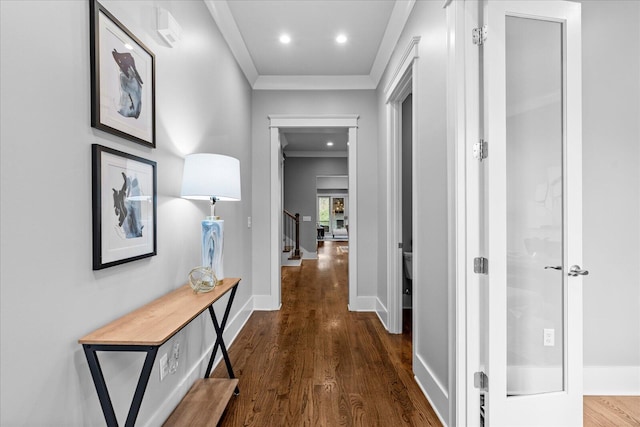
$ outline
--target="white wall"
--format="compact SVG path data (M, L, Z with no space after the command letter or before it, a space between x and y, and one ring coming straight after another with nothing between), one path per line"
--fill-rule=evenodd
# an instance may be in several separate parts
M418 197L415 201L413 223L414 230L413 249L414 278L413 282L414 356L413 369L417 379L426 392L429 399L443 421L449 422L449 396L453 397L448 383L450 355L448 351L448 221L447 192L446 75L447 56L446 35L446 12L441 1L417 1L378 88L379 152L382 157L386 151L387 135L384 91L393 76L412 37L420 36L419 55L416 66L418 71L414 84L417 89L413 91L413 110L418 118L415 124L416 133L413 137L415 169L415 191ZM386 253L386 214L383 206L379 211L378 231L380 242L378 249L378 277L386 277L387 260ZM383 157L379 162L380 176L378 185L383 193L386 186L386 165ZM387 283L378 281L377 296L386 305Z
M321 157L317 158L307 157L286 157L284 171L284 208L293 214L299 213L301 221L300 226L300 243L305 252L309 251L315 253L317 232L316 225L318 221L317 208L317 188L316 177L323 175L348 175L348 159L344 157L339 158ZM323 178L329 185L338 183L344 179ZM311 216L311 222L302 221L302 216Z
M270 295L270 260L269 255L271 226L278 223L269 217L270 196L270 137L268 116L273 114L310 115L345 114L359 114L357 174L358 186L358 200L349 200L350 206L357 202L358 219L358 273L357 296L369 301L375 295L378 280L382 280L375 270L371 268L371 261L377 258L378 236L373 230L378 230L378 186L375 178L378 174L377 143L378 139L376 123L377 115L375 91L363 90L361 91L254 91L252 104L253 156L253 277L262 278L254 283L254 295Z
M583 227L584 267L591 272L584 280L584 341L585 393L615 394L627 391L635 384L635 394L640 394L640 31L640 1L582 1L583 48Z
M82 426L105 425L79 337L185 283L189 270L200 263L199 222L208 212L208 206L179 198L184 154L205 150L239 157L242 171L242 202L220 203L216 211L226 219L225 273L243 278L231 315L230 333L237 329L249 313L240 311L252 296L250 232L244 224L251 213L251 160L250 151L251 91L202 1L103 1L104 5L156 54L157 149L153 150L90 127L89 1L1 1L1 10L1 265L1 425ZM97 143L156 161L158 173L158 256L99 271L92 271L91 214L91 143ZM159 383L156 361L137 425L160 424L195 378L205 372L200 360L213 344L214 334L210 319L203 315L159 350L161 355L178 339L182 350L178 373ZM123 422L142 362L140 355L100 354L118 418ZM165 45L155 30L155 7L158 3L171 12L184 29L184 40L173 50Z

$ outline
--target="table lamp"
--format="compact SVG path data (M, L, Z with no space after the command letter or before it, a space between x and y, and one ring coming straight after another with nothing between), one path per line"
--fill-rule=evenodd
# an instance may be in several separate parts
M202 222L202 266L198 272L200 276L206 276L198 279L198 289L193 288L197 291L210 291L223 276L223 249L224 221L215 215L215 205L217 201L237 201L241 199L240 169L239 160L235 158L219 154L199 153L186 156L184 167L181 196L186 199L201 200L209 200L211 204L211 215L206 217ZM195 272L190 273L190 283L194 286L191 275ZM202 268L211 270L208 272ZM209 280L205 277L210 275Z

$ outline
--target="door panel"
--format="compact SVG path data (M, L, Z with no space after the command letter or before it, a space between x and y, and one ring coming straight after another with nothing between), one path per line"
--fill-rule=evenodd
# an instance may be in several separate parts
M489 261L488 277L483 282L482 326L487 332L481 347L489 386L485 398L485 421L492 426L550 426L582 424L582 312L581 277L569 277L567 265L581 264L581 193L580 4L560 1L489 1L484 1L484 22L488 28L488 37L483 46L484 137L489 142L489 156L481 168L484 189L481 195L484 217L480 240Z
M563 291L565 283L563 272L563 192L562 33L562 23L512 16L507 16L505 30L506 102L507 268L507 395L531 394L563 390Z

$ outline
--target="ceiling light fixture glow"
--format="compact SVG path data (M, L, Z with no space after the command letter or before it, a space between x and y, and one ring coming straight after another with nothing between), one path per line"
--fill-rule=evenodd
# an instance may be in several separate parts
M282 44L289 44L291 40L290 36L286 34L282 34L279 39Z
M334 143L330 141L325 144L330 147L334 145Z
M346 43L347 40L347 36L343 34L339 34L336 38L336 42L340 44L342 44Z

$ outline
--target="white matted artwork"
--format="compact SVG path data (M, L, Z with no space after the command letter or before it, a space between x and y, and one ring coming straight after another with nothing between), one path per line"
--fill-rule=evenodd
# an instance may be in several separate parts
M156 255L156 163L152 161L95 144L92 149L93 185L93 269L97 270Z
M97 1L91 0L91 63L92 85L92 126L102 130L145 145L155 148L155 55Z

